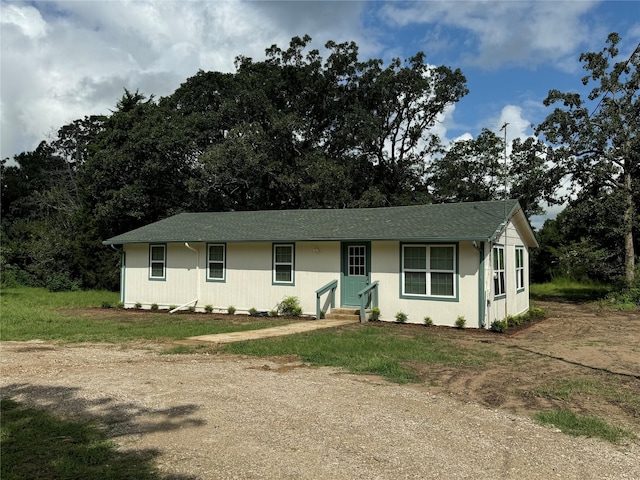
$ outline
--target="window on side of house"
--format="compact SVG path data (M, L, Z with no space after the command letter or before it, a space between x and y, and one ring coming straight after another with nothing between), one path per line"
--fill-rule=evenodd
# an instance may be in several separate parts
M294 284L294 244L273 244L273 284Z
M166 245L150 245L149 250L149 256L150 260L149 267L149 278L155 280L164 280L166 277Z
M207 281L225 281L226 277L226 244L207 244Z
M402 294L408 296L440 297L451 298L456 296L455 279L456 270L455 259L455 245L418 245L408 244L402 246Z
M504 246L494 246L492 251L493 261L494 296L501 296L506 294L505 286L505 269Z
M524 248L520 246L515 248L515 267L516 283L516 287L517 291L524 290L525 286L524 277L525 273L524 266Z

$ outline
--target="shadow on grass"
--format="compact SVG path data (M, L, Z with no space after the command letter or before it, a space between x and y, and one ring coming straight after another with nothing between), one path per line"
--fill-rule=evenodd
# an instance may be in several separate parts
M96 480L110 479L141 480L195 480L193 476L160 474L155 465L155 460L161 452L155 449L133 450L118 449L115 441L118 437L162 431L168 431L204 425L204 421L191 417L198 408L195 404L165 409L149 409L133 403L119 402L113 398L87 399L78 397L79 389L59 386L38 386L27 384L12 384L2 388L2 421L0 431L1 461L0 476L3 480L50 479L76 479Z

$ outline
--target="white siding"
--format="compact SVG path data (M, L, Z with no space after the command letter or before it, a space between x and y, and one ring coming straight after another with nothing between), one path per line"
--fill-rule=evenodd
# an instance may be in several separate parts
M202 310L207 304L224 311L231 304L241 313L253 308L262 311L272 310L284 297L295 296L299 298L304 314L315 315L316 302L315 291L333 280L340 280L341 256L341 242L295 242L295 273L293 285L274 285L272 279L273 244L269 242L226 244L226 281L207 281L207 243L191 243L188 248L183 242L166 244L166 280L149 280L149 244L125 244L125 265L123 279L123 299L125 306L131 307L138 301L147 309L153 302L164 308L197 300L197 309ZM506 234L501 235L495 243L505 246L506 298L496 299L493 293L492 245L486 242L477 245L484 250L484 292L479 283L481 256L471 241L455 242L458 263L457 294L455 299L428 299L405 298L401 295L401 243L397 241L375 241L371 243L371 281L378 281L379 305L382 321L394 321L398 311L407 314L409 323L423 323L424 316L429 316L436 325L453 326L460 315L465 318L467 327L489 326L495 320L525 312L529 307L529 253L513 225L509 224ZM525 289L516 293L515 272L515 246L523 246L525 271ZM336 291L336 306L340 306L340 285ZM327 298L326 293L322 300L323 309Z

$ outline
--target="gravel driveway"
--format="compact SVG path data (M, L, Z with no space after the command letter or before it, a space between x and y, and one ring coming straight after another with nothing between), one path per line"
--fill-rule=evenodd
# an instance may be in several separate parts
M550 428L535 425L529 419L432 394L425 385L394 386L375 377L351 375L337 369L309 367L293 359L270 360L221 355L158 355L153 346L128 348L100 345L64 346L35 342L2 342L0 359L2 395L32 405L46 406L58 412L78 416L94 415L108 426L111 436L124 449L158 449L157 463L161 471L181 479L361 479L439 478L564 479L640 479L640 446L636 443L620 446L593 439L568 437Z

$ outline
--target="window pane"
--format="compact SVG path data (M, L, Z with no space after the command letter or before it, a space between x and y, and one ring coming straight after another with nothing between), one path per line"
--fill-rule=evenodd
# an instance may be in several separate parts
M220 279L224 278L223 275L223 264L221 263L215 263L213 262L209 264L209 278L216 278Z
M209 246L209 260L212 261L219 262L223 262L224 260L224 249L222 245L217 245L213 246Z
M278 263L292 263L292 247L288 246L275 246L275 261Z
M454 292L453 285L453 273L431 273L431 294L434 295L449 296L453 296Z
M164 263L152 263L151 266L151 276L154 277L164 277Z
M453 251L453 247L431 247L430 252L430 261L431 263L430 268L433 270L454 270Z
M426 274L421 272L405 272L405 294L415 294L426 295Z
M292 273L291 266L287 265L275 265L275 280L278 282L292 282Z
M426 247L404 247L404 269L417 269L426 270Z
M162 246L154 246L152 247L151 248L151 260L154 261L164 261L164 247Z

